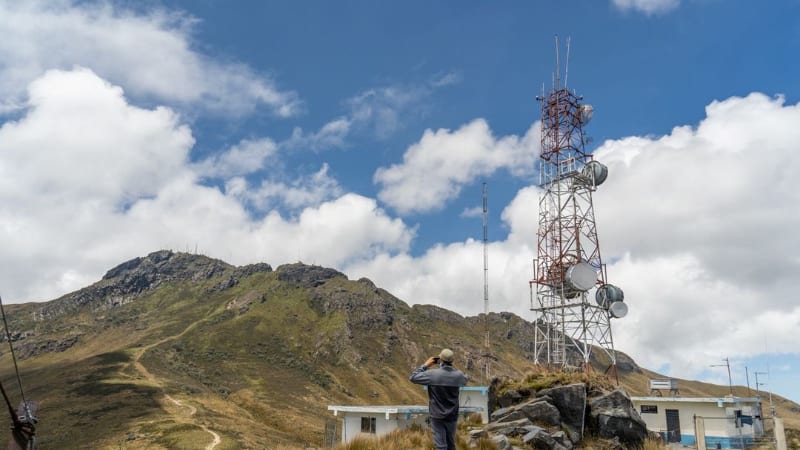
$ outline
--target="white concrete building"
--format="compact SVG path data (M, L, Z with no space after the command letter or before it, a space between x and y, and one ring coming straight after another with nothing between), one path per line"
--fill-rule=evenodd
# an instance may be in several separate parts
M717 398L678 397L632 397L632 402L646 424L649 431L660 433L667 442L689 446L696 446L695 431L695 416L703 417L705 429L705 440L708 448L742 448L752 443L754 438L763 436L763 425L760 398L727 397Z
M328 407L328 411L333 411L335 417L342 417L341 437L342 443L346 443L362 434L381 436L387 434L396 429L404 429L414 424L427 427L429 411L427 405L356 406L343 406L333 405ZM480 413L484 423L488 423L488 387L479 386L475 387L460 387L459 405L459 411L462 416L475 413Z

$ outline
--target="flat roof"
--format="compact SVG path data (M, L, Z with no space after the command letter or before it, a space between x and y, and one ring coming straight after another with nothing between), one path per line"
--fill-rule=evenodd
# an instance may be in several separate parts
M461 391L469 391L480 392L484 395L488 394L489 387L487 386L463 386L458 388ZM428 385L422 385L422 389L426 390L428 389Z
M687 403L691 402L698 403L729 403L733 404L740 403L757 403L762 400L758 397L656 397L652 396L644 397L640 397L632 396L630 400L635 401L662 402Z
M358 406L330 405L326 408L334 413L343 412L374 413L379 414L428 414L429 410L427 405L380 405ZM459 407L459 412L478 412L483 411L483 407L470 407L463 406Z

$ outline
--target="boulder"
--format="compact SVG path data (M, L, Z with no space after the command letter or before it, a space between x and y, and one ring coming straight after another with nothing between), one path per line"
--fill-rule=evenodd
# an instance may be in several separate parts
M520 403L526 396L518 390L511 389L506 391L501 394L497 395L496 401L502 408L506 408Z
M557 408L543 399L538 398L522 404L518 406L518 411L522 412L528 418L535 423L542 423L548 425L558 425L561 421L561 416Z
M537 449L550 450L566 450L566 447L558 442L546 431L540 427L536 427L523 436L522 439L525 444Z
M570 439L564 431L558 431L550 434L551 436L568 450L572 450L574 446L573 442Z
M509 436L513 436L523 434L526 432L526 427L534 425L527 418L506 422L493 422L487 425L484 429L488 432Z
M491 439L497 446L499 450L512 450L512 446L509 440L506 436L502 435L496 435L491 437Z
M509 422L522 419L529 419L526 413L517 408L512 407L510 408L502 408L505 410L505 414L501 415L493 414L492 420L496 422Z
M577 440L570 438L574 442L578 442L583 437L586 406L587 402L586 387L585 383L575 383L564 386L559 386L542 390L537 393L537 396L548 396L552 399L552 403L560 412L562 423L568 427L578 435Z
M626 447L632 447L639 446L647 436L646 426L631 402L630 398L624 390L618 388L609 394L593 399L590 404L589 416L591 429L601 438L610 439L616 438Z

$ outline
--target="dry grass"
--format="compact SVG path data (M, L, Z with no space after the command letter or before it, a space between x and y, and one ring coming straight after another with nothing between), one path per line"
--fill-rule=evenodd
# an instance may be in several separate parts
M413 426L404 430L396 430L386 435L380 437L360 436L346 444L341 444L334 449L336 450L394 450L409 449L430 450L434 449L430 430L419 426ZM456 448L459 450L498 450L497 446L492 442L486 439L482 439L477 442L475 447L470 447L464 433L459 433L457 437Z
M574 372L550 369L540 366L536 366L533 371L526 374L522 380L516 381L501 381L498 387L498 392L502 393L512 389L520 391L534 391L551 387L565 385L582 382L586 384L589 389L600 388L607 390L613 390L615 386L613 382L603 374L595 372L574 371Z
M577 450L607 450L617 448L610 445L608 442L593 436L585 436L583 440L579 445L574 448ZM637 450L666 450L670 448L661 441L662 440L649 438L645 440L641 447Z

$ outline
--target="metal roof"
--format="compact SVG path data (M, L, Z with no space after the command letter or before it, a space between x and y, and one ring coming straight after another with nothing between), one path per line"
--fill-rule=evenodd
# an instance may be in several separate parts
M352 412L361 413L384 414L388 420L391 414L403 414L407 415L414 414L428 414L429 410L427 405L385 405L355 406L329 405L327 409L334 412L337 417L339 412ZM483 411L484 407L462 406L458 408L460 413L466 413L479 412Z
M762 400L758 397L651 397L635 397L635 396L630 399L634 401L663 402L684 403L727 403L731 404L744 403L758 403Z

